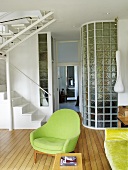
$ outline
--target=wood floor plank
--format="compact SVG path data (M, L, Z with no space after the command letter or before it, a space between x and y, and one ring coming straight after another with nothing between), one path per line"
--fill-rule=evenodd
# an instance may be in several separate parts
M47 155L37 155L37 162L38 163L34 164L34 153L33 149L30 144L30 132L33 130L16 130L12 131L4 130L0 130L0 170L52 170L53 163L55 158ZM105 155L104 148L104 135L105 135L103 130L95 130L86 128L83 126L81 126L81 133L76 147L75 152L81 152L82 156L83 170L111 170L110 166Z

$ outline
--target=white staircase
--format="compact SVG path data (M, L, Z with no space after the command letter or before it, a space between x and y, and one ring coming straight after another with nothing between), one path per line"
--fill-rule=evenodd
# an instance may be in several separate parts
M30 103L16 92L14 91L11 92L12 99L12 103L13 117L13 128L16 129L35 129L39 127L45 123L46 121L46 116L44 114L40 113L39 113L38 109L37 109ZM0 102L1 102L7 99L7 94L5 85L0 85ZM7 116L6 114L5 116Z
M9 52L17 46L32 36L40 31L54 22L55 22L54 15L53 17L54 12L46 11L48 12L44 11L42 17L38 16L34 17L33 16L23 17L5 21L0 22L0 24L2 24L4 28L0 33L0 54L3 56L7 53ZM8 33L5 29L6 26L8 26ZM16 21L19 21L18 24L14 24L18 22Z

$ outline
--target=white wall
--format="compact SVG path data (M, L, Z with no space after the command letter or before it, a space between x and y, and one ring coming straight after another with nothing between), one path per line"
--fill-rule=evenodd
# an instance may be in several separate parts
M120 50L121 54L121 71L122 79L124 86L125 89L123 93L119 93L118 96L118 105L128 105L128 19L124 19L126 20L119 20L118 23L118 50Z
M38 49L38 38L36 34L29 39L14 49L10 54L10 62L14 65L20 70L24 73L25 74L23 74L18 71L12 66L10 66L11 68L11 88L20 94L26 99L31 102L34 106L40 110L40 111L48 116L47 118L51 115L53 110L52 109L52 88L51 84L53 83L49 83L49 91L51 95L50 98L48 107L40 107L39 93L39 89L37 85L30 80L24 75L27 75L31 79L38 84L39 84L39 68ZM48 64L49 70L49 71L51 82L52 80L52 69L51 60L49 60L49 66Z
M78 42L79 41L69 42L65 41L64 43L64 41L60 42L62 41L58 42L57 47L57 53L58 59L58 63L77 63L79 62L78 47L79 49Z

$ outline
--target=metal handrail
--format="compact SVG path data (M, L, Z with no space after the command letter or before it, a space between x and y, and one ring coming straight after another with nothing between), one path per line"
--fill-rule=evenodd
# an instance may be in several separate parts
M50 93L46 91L41 87L33 80L19 69L11 63L9 64L12 66L26 77L39 87L39 89L40 89L46 93L46 94L51 95Z
M5 21L0 22L0 24L7 22L16 21L16 20L27 19L32 19L32 17L28 16L29 17L25 17L13 19Z

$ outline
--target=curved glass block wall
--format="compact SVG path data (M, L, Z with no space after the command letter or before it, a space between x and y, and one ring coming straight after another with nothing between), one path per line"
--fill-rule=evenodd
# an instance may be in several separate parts
M114 87L116 80L116 73L117 75L116 66L116 61L117 39L117 24L114 22L94 22L83 25L81 29L81 33L82 55L82 86L83 114L83 124L86 126L96 128L117 127L117 114L118 96L116 92L114 92Z

